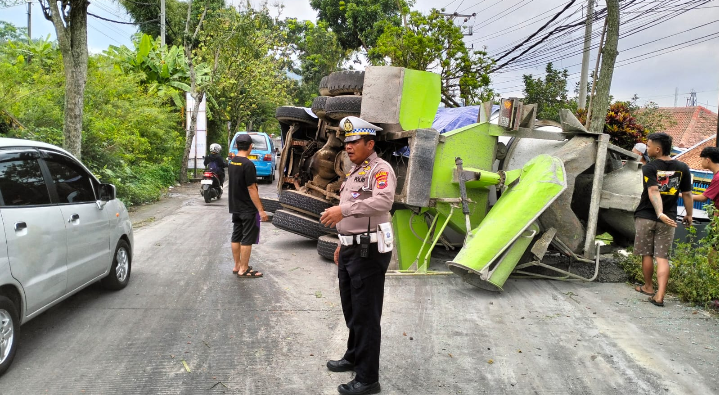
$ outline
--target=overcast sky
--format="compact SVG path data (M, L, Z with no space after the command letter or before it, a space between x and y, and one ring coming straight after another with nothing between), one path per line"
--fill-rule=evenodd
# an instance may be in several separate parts
M719 33L708 41L666 54L616 68L612 84L612 94L616 99L627 100L635 93L640 96L640 103L651 100L668 107L674 106L676 88L679 93L677 106L684 106L690 90L695 90L698 103L716 112L719 99ZM476 25L473 34L465 39L478 49L486 45L489 54L495 54L504 47L533 33L545 22L538 18L523 24L527 20L545 12L547 16L554 14L553 8L567 4L569 0L417 0L414 9L426 12L434 7L445 6L448 12L477 13L466 25ZM719 5L714 1L700 10L695 10L620 41L618 63L631 57L651 53L704 36L719 32L719 11ZM89 17L88 42L91 51L97 53L112 45L130 45L130 37L136 30L135 26L115 24ZM503 97L522 96L522 74L543 75L544 61L520 70L492 75L493 86ZM93 0L89 8L90 12L114 20L131 20L114 0ZM315 20L316 14L309 5L309 0L285 0L284 17ZM0 19L22 27L27 25L27 5L0 9ZM39 5L35 2L33 6L32 31L35 38L54 34L51 24L43 18ZM569 86L571 92L579 78L581 55L555 61L555 67L568 69L570 75ZM584 0L578 0L564 15L572 14ZM708 23L708 25L682 34L676 33ZM593 67L597 50L593 50L590 63ZM600 0L599 8L604 6L604 1ZM258 5L261 1L253 0L253 4ZM575 36L584 34L581 30ZM236 3L244 0L232 0Z

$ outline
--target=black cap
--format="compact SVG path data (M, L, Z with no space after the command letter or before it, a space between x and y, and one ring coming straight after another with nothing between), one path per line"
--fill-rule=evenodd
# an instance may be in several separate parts
M241 142L250 143L252 143L253 142L251 136L248 134L239 134L236 139L235 142L235 144L237 144Z

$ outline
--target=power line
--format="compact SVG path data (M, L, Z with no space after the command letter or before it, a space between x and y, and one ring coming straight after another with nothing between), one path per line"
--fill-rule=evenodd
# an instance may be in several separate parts
M154 19L145 21L135 22L130 22L118 21L102 17L92 13L88 12L87 14L101 20L118 24L127 25L137 25L142 24L153 23L159 21L159 18Z

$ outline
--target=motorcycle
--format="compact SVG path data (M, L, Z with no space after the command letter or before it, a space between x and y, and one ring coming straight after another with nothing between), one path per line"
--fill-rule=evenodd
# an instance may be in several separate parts
M200 194L203 196L206 203L210 203L213 198L217 198L219 200L223 192L223 188L220 182L219 176L215 173L211 171L205 171L203 174L203 178L200 182L201 186Z

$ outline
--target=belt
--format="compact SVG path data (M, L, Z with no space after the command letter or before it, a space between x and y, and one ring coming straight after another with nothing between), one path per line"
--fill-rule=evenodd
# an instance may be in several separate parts
M340 240L341 245L348 246L350 246L354 244L360 244L360 236L362 235L338 235ZM372 232L371 234L370 232L370 243L377 243L377 234L376 232Z

